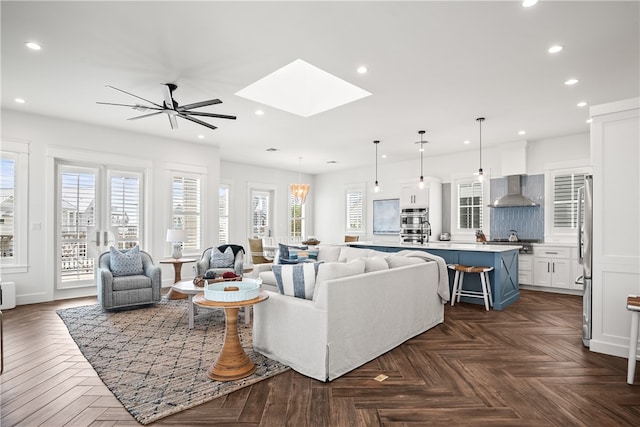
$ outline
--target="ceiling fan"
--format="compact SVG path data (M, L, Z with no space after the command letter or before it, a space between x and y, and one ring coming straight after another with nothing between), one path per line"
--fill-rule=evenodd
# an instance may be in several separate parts
M135 120L152 116L164 113L168 116L172 130L178 128L176 116L215 130L217 127L198 119L192 116L230 119L235 120L236 116L200 112L190 111L190 110L211 105L222 103L220 99L214 99L180 106L173 98L173 92L177 89L177 85L170 83L162 84L164 100L162 105L153 102L141 97L112 86L108 85L105 86L147 102L150 106L138 104L131 105L102 102L97 102L97 104L122 106L129 107L141 112L151 112L151 113L130 118L127 120Z

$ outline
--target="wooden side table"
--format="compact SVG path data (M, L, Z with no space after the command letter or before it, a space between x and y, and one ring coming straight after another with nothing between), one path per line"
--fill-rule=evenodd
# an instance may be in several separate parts
M173 264L174 272L174 283L182 282L181 273L182 264L187 263L195 262L198 260L194 258L181 258L179 259L169 259L158 261L162 264ZM172 288L166 295L167 299L186 299L188 296L185 294L177 291Z
M224 308L225 314L225 335L223 347L220 354L207 371L207 375L210 379L222 381L229 381L244 378L255 372L256 367L246 354L240 343L238 332L238 314L239 308L260 303L268 299L268 294L264 291L260 291L259 296L251 300L232 302L222 302L207 300L204 296L204 292L194 296L193 303L202 307L211 307Z

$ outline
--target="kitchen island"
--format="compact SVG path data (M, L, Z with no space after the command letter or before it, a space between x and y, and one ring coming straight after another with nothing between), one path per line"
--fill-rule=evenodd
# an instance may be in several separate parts
M482 244L442 242L436 242L421 244L411 244L379 242L355 242L347 244L350 246L377 250L384 252L396 252L404 250L416 250L425 251L443 258L447 264L461 264L471 266L487 266L495 268L489 273L492 293L494 303L492 307L496 310L501 310L520 299L518 276L518 256L519 246ZM464 288L477 291L481 290L479 275L473 274L467 274L464 278ZM481 299L462 297L460 301L478 304L485 304ZM453 274L449 274L449 280L450 292L453 286Z

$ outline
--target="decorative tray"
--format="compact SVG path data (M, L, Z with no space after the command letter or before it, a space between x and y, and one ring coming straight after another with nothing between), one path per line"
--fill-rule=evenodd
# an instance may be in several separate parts
M224 282L211 284L206 285L204 289L204 296L207 300L219 302L234 302L250 300L259 297L260 284L255 281L235 281L231 283ZM237 290L225 290L225 288L237 288Z

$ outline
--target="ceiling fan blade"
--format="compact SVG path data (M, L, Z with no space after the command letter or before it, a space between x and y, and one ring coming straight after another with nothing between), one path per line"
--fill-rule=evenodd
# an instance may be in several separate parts
M183 105L177 108L178 111L184 111L190 109L198 108L211 105L218 104L222 103L222 101L218 99L211 99L213 100L203 101L199 102L185 105Z
M162 93L163 91L164 102L167 109L169 109L173 110L174 108L174 102L172 95L172 91L168 84L164 84Z
M217 118L231 119L234 120L237 118L236 116L226 115L211 113L197 112L185 111L181 111L178 113L182 116L183 115L188 115L199 116Z
M134 97L145 101L159 108L162 108L162 106L155 103L146 99L130 93L115 87L108 85L105 86L121 92L129 95Z
M214 130L218 128L217 127L200 120L184 115L181 114L180 117L198 124L209 128Z
M175 114L167 113L170 123L172 129L177 129L178 127L177 119L176 118Z
M135 120L152 116L153 116L164 113L161 111L157 111L159 112L156 112L144 115L134 117L126 119L129 120Z

